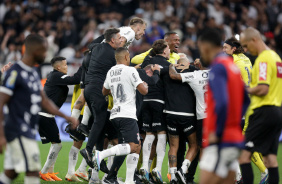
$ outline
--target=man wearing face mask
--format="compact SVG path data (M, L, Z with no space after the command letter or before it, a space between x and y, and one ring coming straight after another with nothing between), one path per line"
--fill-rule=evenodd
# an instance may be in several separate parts
M68 68L66 58L62 57L55 57L51 60L51 64L54 70L48 74L46 83L44 87L44 92L45 90L47 96L60 108L66 100L69 90L68 85L72 85L79 84L81 76L82 69L81 68L72 76L67 76ZM54 165L56 161L58 154L62 147L58 127L55 120L55 116L44 111L42 111L38 113L39 115L39 133L43 144L47 144L47 143L51 142L51 147L44 166L39 174L42 179L46 181L61 181L61 179L56 176L54 172Z

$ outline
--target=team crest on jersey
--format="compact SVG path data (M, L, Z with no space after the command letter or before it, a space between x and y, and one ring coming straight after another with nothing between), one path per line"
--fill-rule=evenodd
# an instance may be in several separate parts
M203 74L202 72L202 77L204 78L208 78L208 72L204 72Z
M259 80L265 80L263 81L267 80L267 63L265 62L260 62L259 65Z

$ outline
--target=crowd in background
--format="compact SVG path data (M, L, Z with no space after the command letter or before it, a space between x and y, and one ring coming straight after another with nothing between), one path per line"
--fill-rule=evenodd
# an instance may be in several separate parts
M135 41L130 49L131 57L149 49L154 41L163 37L168 30L177 32L181 39L180 52L186 53L191 60L199 57L199 53L197 47L197 36L207 27L220 29L224 34L223 40L237 33L249 26L257 28L262 34L266 42L270 48L275 50L281 57L282 53L282 0L0 0L0 66L9 62L15 62L20 60L23 52L23 41L28 34L35 32L46 37L49 45L46 60L47 64L55 56L60 55L66 57L69 63L80 64L83 58L83 52L92 40L103 34L104 30L110 27L119 27L124 25L128 25L128 21L134 16L140 17L146 20L147 24L146 34L142 40Z

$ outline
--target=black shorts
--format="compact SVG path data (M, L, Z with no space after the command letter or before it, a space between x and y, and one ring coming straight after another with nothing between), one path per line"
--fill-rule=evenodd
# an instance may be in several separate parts
M195 125L196 127L196 121L195 117L187 116L175 115L171 114L167 114L166 118L167 124L167 130L170 135L179 135L183 132L186 137L195 132L196 130Z
M251 152L259 152L263 154L265 156L269 154L273 154L277 155L279 141L280 133L281 135L282 123L282 111L280 107L274 106L262 106L262 107L255 109L253 114L249 117L249 124L247 129L245 133L245 139L246 143L245 145L245 149Z
M128 143L132 142L136 144L139 144L140 138L139 130L138 127L137 122L135 119L129 118L115 118L110 121L112 122L114 127L118 130L118 134L119 144L124 143Z
M42 143L42 144L46 144L50 142L59 143L61 143L60 135L59 134L59 130L54 117L47 117L40 115L39 116L39 121L38 119L39 125L39 132Z
M164 121L163 120L163 114L164 104L158 102L152 101L144 101L143 104L143 127L142 129L146 132L152 132L165 131L166 129L166 125Z
M107 117L105 128L105 137L109 139L110 140L112 140L118 138L118 130L116 130L116 129L113 125L113 123L109 120L110 116L110 112L108 110Z
M203 143L202 137L202 133L203 129L202 131L203 127L203 119L199 119L199 121L198 119L195 128L196 126L196 134L197 142L200 147L202 147L202 141Z
M146 133L143 129L143 110L141 110L139 116L137 117L138 119L137 123L138 125L140 135L141 134L145 134Z

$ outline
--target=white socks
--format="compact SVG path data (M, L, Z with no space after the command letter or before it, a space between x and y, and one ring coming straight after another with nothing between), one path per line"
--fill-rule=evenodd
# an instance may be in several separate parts
M24 184L40 184L40 178L39 177L31 176L25 176L24 179Z
M181 166L183 173L188 173L188 169L191 163L191 161L187 159L186 158L183 162L182 167Z
M72 146L69 153L69 161L68 170L68 174L72 175L75 174L75 167L77 163L78 157L78 155L79 149L74 146Z
M153 160L149 160L148 170L149 169L148 171L147 169L148 173L150 169L152 164Z
M88 106L85 105L84 108L83 117L81 123L87 126L88 124L89 119L91 116L92 115L90 110Z
M107 168L110 170L112 166L114 158L114 156L110 156L109 158L108 156ZM108 145L108 149L113 147L113 146L110 142Z
M240 181L240 180L242 177L239 163L240 162L236 161L236 181Z
M156 148L157 160L156 166L157 170L161 173L162 169L162 165L164 157L165 157L166 149L166 134L158 134L158 139Z
M170 170L171 177L171 181L174 180L176 180L175 174L177 170L177 167L171 167Z
M71 117L74 117L75 119L79 119L81 112L81 110L77 109L73 109L71 113Z
M62 144L60 143L58 144L51 144L50 150L48 155L47 158L47 159L41 171L41 173L46 174L48 172L53 173L54 171L53 172L54 165L58 156L58 154L62 147Z
M1 173L0 177L0 181L5 184L11 184L12 182L12 180L6 176L4 172L2 173Z
M80 172L86 172L87 166L88 166L87 163L84 158L83 158L81 163L78 169Z
M104 150L99 153L100 161L101 161L105 158L109 157L110 156L119 156L126 155L130 154L131 150L130 145L128 144L119 144L117 145L112 147L112 148Z
M155 137L154 135L146 135L145 140L143 144L143 168L147 170L148 172L149 168L149 159L151 152L152 145L154 141Z
M99 172L97 170L93 169L92 170L91 179L95 181L99 180ZM105 175L106 175L106 174L105 173Z
M126 164L126 168L127 166L126 173L126 178L125 183L132 183L134 180L134 174L137 167L138 162L139 158L139 154L134 153L127 155Z

